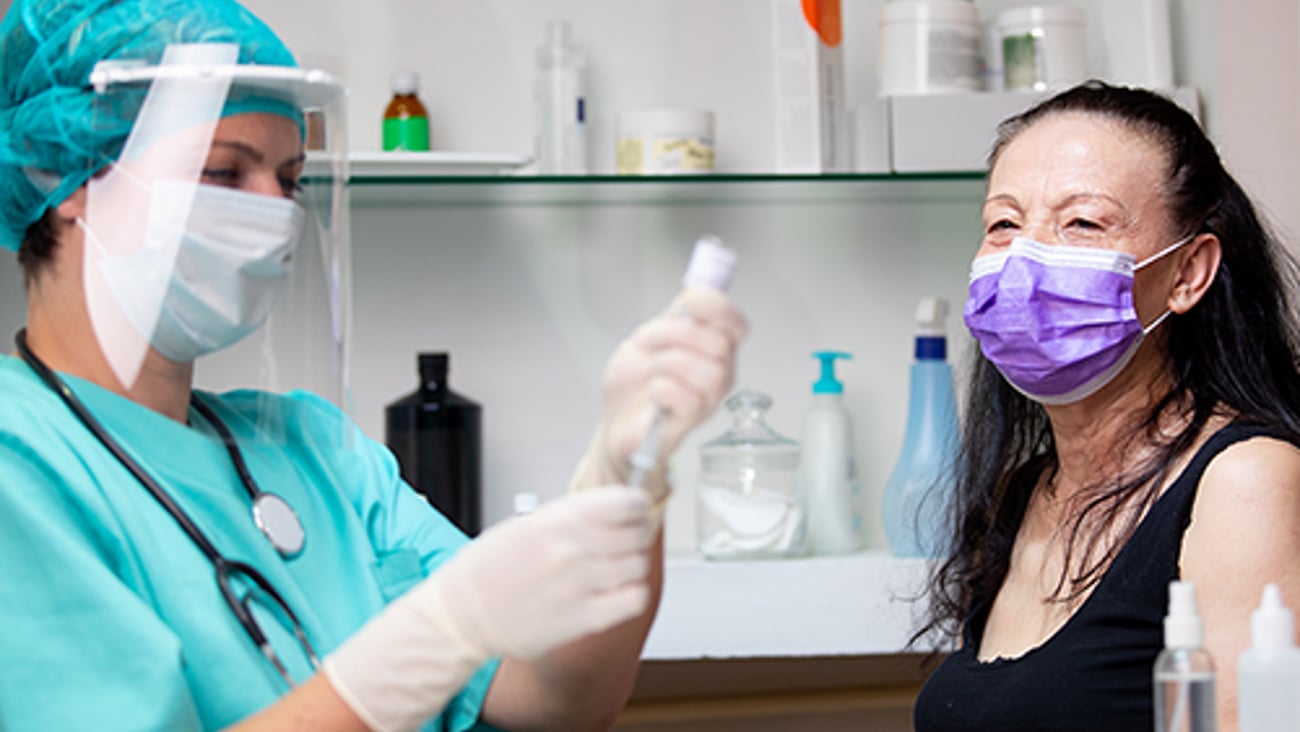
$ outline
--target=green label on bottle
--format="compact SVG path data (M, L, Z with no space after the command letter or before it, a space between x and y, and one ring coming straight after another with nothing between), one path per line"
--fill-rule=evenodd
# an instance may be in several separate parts
M382 146L384 151L428 151L430 147L428 118L424 117L409 117L383 119L382 136Z

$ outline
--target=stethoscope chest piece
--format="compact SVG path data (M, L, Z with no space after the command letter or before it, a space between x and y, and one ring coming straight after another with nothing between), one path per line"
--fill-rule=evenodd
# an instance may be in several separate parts
M272 545L283 557L290 558L302 552L305 541L305 531L297 514L286 500L273 493L261 491L257 493L252 504L252 513L255 523Z

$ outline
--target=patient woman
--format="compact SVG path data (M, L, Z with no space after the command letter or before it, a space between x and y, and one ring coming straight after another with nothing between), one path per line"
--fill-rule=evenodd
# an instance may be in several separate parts
M1170 580L1193 581L1208 649L1217 667L1217 729L1237 729L1237 657L1250 641L1250 615L1267 583L1278 582L1288 605L1300 608L1300 407L1294 263L1273 238L1192 117L1158 94L1091 83L1067 91L1002 124L991 158L982 243L974 259L965 319L982 352L974 366L965 421L952 554L936 574L932 626L959 634L958 650L930 677L915 706L916 730L1142 730L1153 730L1153 665L1162 645Z

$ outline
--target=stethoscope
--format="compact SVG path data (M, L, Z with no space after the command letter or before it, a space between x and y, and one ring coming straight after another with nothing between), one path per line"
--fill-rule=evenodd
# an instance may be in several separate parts
M15 345L21 358L51 390L55 392L93 435L168 513L213 566L223 599L253 642L292 687L295 683L252 614L250 593L239 599L230 581L231 575L242 575L269 597L290 622L294 633L313 667L319 667L319 661L296 615L267 579L251 565L223 556L188 515L144 469L113 439L62 379L31 351L27 344L25 329L20 329L15 337ZM292 558L301 552L305 542L305 534L301 521L290 504L278 495L260 490L252 476L230 431L211 409L192 394L190 404L216 431L223 441L242 484L250 497L254 523L277 551L285 558Z

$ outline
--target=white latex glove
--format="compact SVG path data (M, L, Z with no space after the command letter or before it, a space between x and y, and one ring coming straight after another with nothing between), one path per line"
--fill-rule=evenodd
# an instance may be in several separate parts
M435 572L372 619L322 663L328 681L359 717L376 731L414 730L436 715L483 663L493 656L532 659L576 639L611 627L643 613L648 602L649 551L654 538L649 499L644 491L609 485L556 499L525 516L508 519L488 529Z
M664 459L674 451L688 432L707 418L733 387L737 348L748 332L748 325L726 294L710 289L690 288L683 290L664 312L643 324L617 347L605 370L603 419L571 485L574 490L586 485L625 482L631 469L629 459L649 430L657 406L669 410L662 427L657 468L648 475L645 484L659 510L669 497Z

